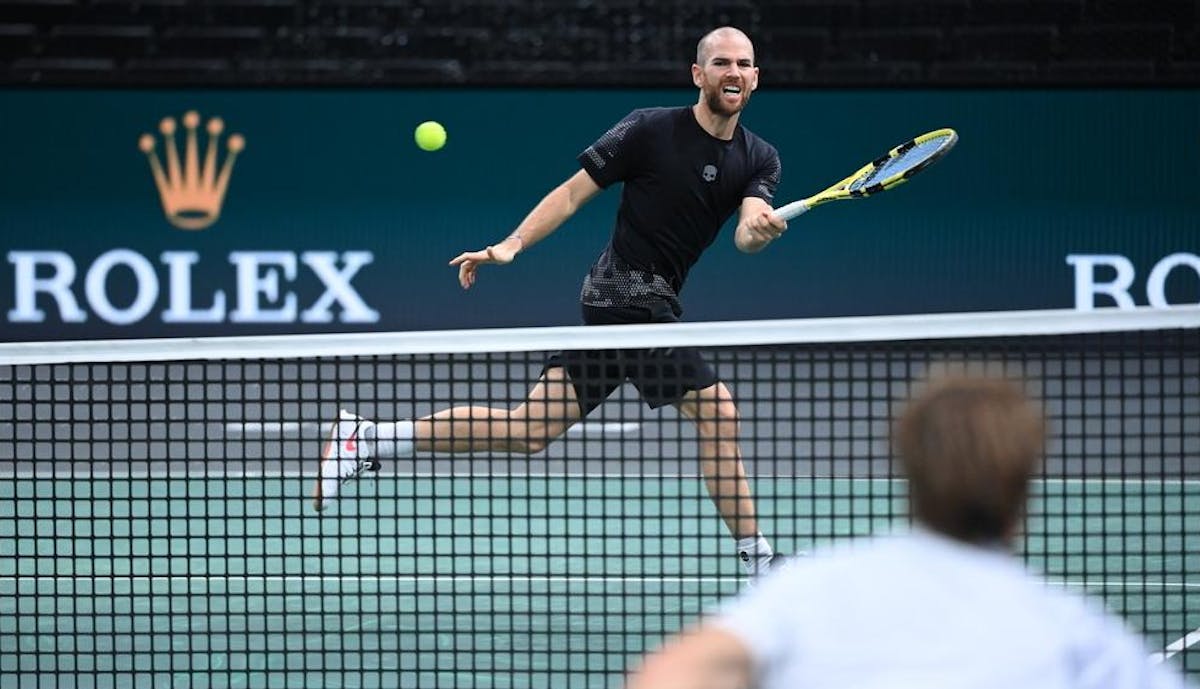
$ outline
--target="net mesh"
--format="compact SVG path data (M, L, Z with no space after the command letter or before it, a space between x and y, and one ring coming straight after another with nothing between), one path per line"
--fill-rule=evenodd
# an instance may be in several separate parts
M612 686L639 654L745 584L732 541L700 478L698 431L672 407L649 411L628 384L565 435L536 453L416 453L346 485L331 508L318 515L310 505L322 434L340 407L380 420L420 417L457 404L509 408L523 400L551 347L613 348L630 346L628 332L666 345L698 343L734 396L742 418L739 439L763 532L782 553L801 553L839 539L883 532L905 523L904 483L891 466L888 435L895 414L923 375L946 362L983 361L1024 381L1046 410L1053 433L1019 552L1056 584L1096 595L1146 635L1148 645L1200 676L1200 532L1200 320L1188 311L1171 327L1109 331L1112 317L1085 321L1087 333L1001 335L1010 321L977 316L948 338L921 332L921 322L879 318L809 328L802 322L755 337L753 324L735 324L737 345L715 345L730 328L701 337L684 326L575 329L549 343L542 330L514 334L516 344L482 352L497 332L448 335L459 353L401 340L369 341L372 353L334 356L307 338L200 343L202 350L132 342L57 351L54 345L0 349L0 455L0 687L53 686L122 687L589 687Z

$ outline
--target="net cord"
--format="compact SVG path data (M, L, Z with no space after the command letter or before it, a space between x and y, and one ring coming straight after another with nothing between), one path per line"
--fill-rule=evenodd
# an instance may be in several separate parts
M867 342L1047 335L1200 328L1200 305L1163 308L1146 307L1085 310L1063 309L929 314L603 326L566 326L360 333L58 341L0 343L0 365L29 365L70 363L277 359L451 353L522 352L691 346L746 346L797 343Z

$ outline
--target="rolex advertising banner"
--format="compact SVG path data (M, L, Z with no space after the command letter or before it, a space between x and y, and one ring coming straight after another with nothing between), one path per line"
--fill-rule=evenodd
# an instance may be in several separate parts
M576 156L633 108L690 104L693 91L455 90L366 91L9 91L0 93L0 136L5 154L0 191L0 312L4 316L3 341L437 329L577 324L581 277L609 239L620 194L616 186L600 194L550 237L504 267L484 266L472 290L460 289L450 258L501 240L547 192L579 169ZM935 128L954 127L961 140L947 157L906 185L873 198L821 207L793 221L787 233L758 255L737 253L731 222L692 271L681 295L687 321L1184 304L1200 303L1200 95L1185 91L772 91L765 78L741 122L777 147L784 165L777 205L815 193L900 142ZM439 120L449 133L445 147L429 153L415 145L413 130L422 120Z

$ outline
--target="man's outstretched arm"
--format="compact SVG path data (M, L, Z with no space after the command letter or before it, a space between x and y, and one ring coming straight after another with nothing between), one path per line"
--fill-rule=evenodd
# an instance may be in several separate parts
M506 264L511 262L519 252L543 239L557 229L584 204L602 190L585 170L581 170L547 194L533 209L512 233L499 243L488 246L481 250L465 252L450 261L449 265L459 267L459 283L465 290L474 284L478 267L485 264Z

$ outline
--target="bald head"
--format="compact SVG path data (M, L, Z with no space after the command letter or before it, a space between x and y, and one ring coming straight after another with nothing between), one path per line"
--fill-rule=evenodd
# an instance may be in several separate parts
M748 47L751 57L753 57L753 46L748 36L737 28L727 26L715 29L701 38L697 46L696 65L704 66L713 54L715 48L719 45L727 45L732 42L740 47Z

